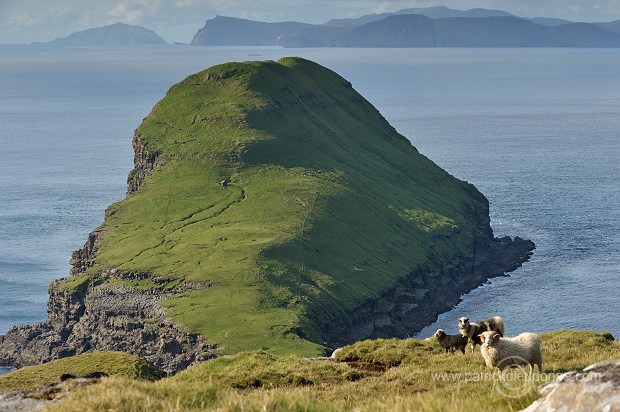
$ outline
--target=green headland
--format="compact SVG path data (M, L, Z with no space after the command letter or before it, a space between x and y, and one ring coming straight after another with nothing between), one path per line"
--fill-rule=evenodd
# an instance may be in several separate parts
M172 87L136 131L133 144L136 152L136 168L129 176L129 196L108 208L104 224L99 228L90 268L65 282L67 289L88 281L121 283L142 291L157 286L173 293L164 304L169 317L218 345L223 354L260 348L279 354L320 354L331 336L346 328L358 307L397 287L403 278L425 267L430 272L472 256L491 242L487 199L473 186L450 175L421 154L380 115L343 77L315 63L298 58L285 58L277 62L269 61L222 64L190 76ZM111 272L148 274L137 281L107 276ZM427 279L419 279L422 291Z

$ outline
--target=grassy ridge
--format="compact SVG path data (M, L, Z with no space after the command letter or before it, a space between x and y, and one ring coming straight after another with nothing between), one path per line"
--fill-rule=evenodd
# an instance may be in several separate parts
M207 410L230 411L408 411L472 410L489 411L522 409L538 397L533 386L524 387L508 396L486 367L480 353L461 355L446 354L434 339L429 341L388 339L364 341L344 348L338 355L336 362L327 360L313 361L295 357L280 357L261 352L242 353L231 358L213 360L191 368L173 377L154 382L133 381L120 377L104 380L101 384L77 391L64 400L47 408L51 411L99 411L112 410L135 411L192 411ZM554 379L562 372L583 368L598 361L620 358L620 344L609 335L588 331L560 331L543 334L544 375L539 375L533 385L538 385Z
M147 272L174 285L190 281L195 287L166 301L167 313L193 332L200 333L229 353L260 348L279 354L295 353L308 355L321 353L325 325L345 317L362 303L397 284L400 278L431 259L449 261L455 256L468 254L476 238L488 240L490 233L487 201L473 186L452 177L422 155L340 76L314 63L296 58L287 58L277 62L251 62L220 65L191 76L171 88L135 133L148 152L159 153L158 167L139 190L109 208L95 264L88 272L94 277L104 269Z
M150 364L143 358L119 352L95 352L74 356L38 365L23 367L0 377L0 393L21 389L33 389L59 380L61 375L67 373L79 376L94 372L103 372L112 376L121 376L131 379L158 379L165 374L162 370Z

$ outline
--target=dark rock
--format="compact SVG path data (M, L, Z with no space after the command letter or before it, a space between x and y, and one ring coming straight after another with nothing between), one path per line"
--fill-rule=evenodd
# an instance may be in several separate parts
M69 373L65 373L60 376L60 381L65 381L71 379L76 379L77 377L78 376Z
M77 376L69 373L62 374L60 377L60 381L65 381L71 379L77 379L81 378L86 379L99 379L103 377L107 377L109 376L106 372L95 371L81 376Z
M158 157L161 153L157 151L155 152L149 152L143 144L141 138L136 132L132 141L132 146L134 150L134 168L129 174L127 182L127 194L130 194L138 190L145 180L156 167ZM105 215L109 215L108 211Z

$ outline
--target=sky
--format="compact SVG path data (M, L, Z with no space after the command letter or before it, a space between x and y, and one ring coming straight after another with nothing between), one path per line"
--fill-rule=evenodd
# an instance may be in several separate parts
M189 43L198 29L202 28L207 20L220 15L270 22L285 21L296 21L317 24L324 23L332 18L359 17L366 14L396 11L405 8L443 5L455 9L465 10L475 8L499 9L524 17L555 17L574 21L597 22L620 20L620 0L0 0L0 43L27 43L48 41L93 27L100 27L119 22L142 26L153 30L170 43L175 42Z

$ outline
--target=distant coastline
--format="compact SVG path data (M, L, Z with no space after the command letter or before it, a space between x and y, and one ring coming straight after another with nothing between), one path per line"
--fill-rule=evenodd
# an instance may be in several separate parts
M466 11L455 10L444 7L431 7L400 10L396 12L363 16L357 19L337 19L318 25L296 22L280 22L272 23L222 16L207 20L204 26L194 36L191 45L232 46L236 45L255 46L281 46L291 48L322 47L402 48L425 47L620 47L620 21L600 23L579 23L553 18L524 18L499 10L474 9Z
M366 15L358 18L334 19L322 24L311 24L294 21L266 22L219 15L206 20L204 26L198 29L189 43L176 41L171 44L201 46L279 46L287 48L332 47L385 48L494 47L500 48L523 47L614 48L620 47L620 21L585 23L550 17L522 17L500 10L477 9L459 10L439 6L422 8L410 8L386 13ZM154 31L147 28L119 22L108 26L90 28L48 41L18 44L0 45L0 48L41 47L87 47L152 45L169 44Z

